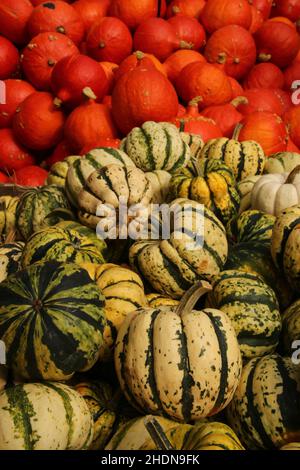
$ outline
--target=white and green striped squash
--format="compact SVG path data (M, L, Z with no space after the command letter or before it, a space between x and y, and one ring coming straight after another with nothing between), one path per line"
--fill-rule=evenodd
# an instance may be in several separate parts
M290 357L281 357L278 353L250 360L243 369L241 380L233 398L228 407L228 419L229 423L248 450L263 449L277 449L290 442L300 440L300 366L293 363Z
M4 280L11 274L15 273L17 271L21 268L21 259L23 251L25 244L22 242L15 242L11 243L0 245L0 284Z
M64 160L56 162L51 166L46 182L49 185L56 185L60 186L65 187L65 183L68 171L70 167L74 162L80 158L82 158L79 156L73 155L65 158Z
M19 196L0 196L0 241L4 241L9 234L17 231L16 222L16 215L17 207L19 200Z
M16 215L17 221L17 227L22 237L26 240L35 232L45 227L45 225L54 225L60 221L61 219L59 215L51 217L54 212L60 210L70 210L69 203L63 188L55 185L31 188L23 194L17 206L17 211Z
M238 182L245 178L256 175L262 175L265 163L265 156L262 147L256 141L248 141L240 142L236 140L223 137L223 138L212 139L207 142L202 150L200 159L204 158L213 159L218 159L223 160L226 165L231 168Z
M150 172L156 170L165 170L172 173L178 169L186 166L190 158L191 153L189 145L182 140L179 131L175 125L167 122L162 122L158 123L151 121L147 121L140 127L134 127L127 136L121 143L121 149L125 151L138 168L144 171Z
M213 281L213 291L209 296L208 305L214 308L221 309L230 319L234 327L243 357L245 359L262 356L274 352L279 342L281 327L281 319L278 302L274 291L259 276L241 271L233 270L228 270L220 273Z
M77 392L67 385L51 382L33 383L21 384L14 387L10 387L0 393L0 450L79 450L88 448L93 436L92 418L84 399Z
M230 240L235 243L246 243L250 242L257 243L264 243L270 245L271 242L272 232L276 217L270 214L267 214L258 210L248 210L234 218L227 224L226 228L227 234Z
M293 152L280 152L269 156L266 160L266 165L265 163L264 173L274 174L275 173L288 173L292 171L296 166L300 165L300 154Z
M151 293L146 295L147 300L149 307L154 308L160 307L163 306L174 306L178 305L179 301L163 295L156 293Z
M68 220L64 220L55 225L64 230L74 230L79 233L79 235L83 236L90 239L91 241L96 247L100 253L102 253L103 257L106 258L108 248L106 242L99 237L97 235L95 231L88 227L79 223L78 221Z
M283 342L286 354L292 354L295 350L293 342L297 341L300 348L300 299L298 299L287 308L283 315L282 322L283 320Z
M224 226L210 210L198 203L184 198L173 200L170 206L170 213L176 213L178 222L175 227L171 228L170 238L161 240L139 240L132 245L129 251L129 259L131 266L145 278L155 291L176 299L181 297L189 287L200 279L209 279L222 270L227 258L228 248L225 230Z
M103 341L103 333L105 325L105 319L103 311L104 298L99 288L84 269L72 263L59 263L55 261L52 261L33 265L10 276L0 284L0 339L4 341L6 348L7 365L21 378L29 380L67 380L77 371L86 370L92 367L98 359L99 351Z
M221 310L209 309L198 311L192 309L200 295L210 290L210 286L206 281L196 284L185 294L178 307L141 308L129 314L123 323L119 331L115 351L115 367L121 388L130 404L142 412L164 415L183 422L188 422L214 415L227 406L231 399L239 381L241 370L241 356L234 328L228 317Z
M35 263L43 261L55 260L61 262L69 262L78 264L86 262L99 263L104 263L104 259L102 254L90 238L80 235L78 231L71 229L63 229L56 226L37 231L33 234L26 243L23 251L22 262L23 268Z
M136 166L131 160L126 153L121 150L112 148L97 148L92 150L84 156L74 162L70 167L67 174L65 185L66 193L72 205L78 208L78 196L88 178L94 171L110 164L118 164L122 166Z
M200 156L202 150L204 146L204 142L201 137L200 135L188 133L186 132L180 132L180 135L183 141L188 145L190 149L191 155L190 161L193 160L198 160ZM188 166L191 165L189 161Z
M152 187L145 175L143 171L135 167L128 167L115 164L111 164L93 172L86 181L85 185L79 194L79 202L80 210L78 215L81 222L95 229L100 221L105 226L109 218L105 209L106 205L117 210L120 204L126 204L128 208L138 205L143 209L147 208L151 201L153 193ZM103 207L104 215L100 215L99 208ZM118 224L116 229L118 237Z
M164 170L155 170L152 172L146 172L145 175L147 179L150 183L152 188L153 195L152 199L152 203L160 204L166 202L170 187L171 175L170 173Z
M241 197L240 208L239 212L240 214L249 209L251 209L251 196L252 190L255 184L261 177L261 175L256 175L254 176L250 176L243 179L239 182L237 184L237 189Z

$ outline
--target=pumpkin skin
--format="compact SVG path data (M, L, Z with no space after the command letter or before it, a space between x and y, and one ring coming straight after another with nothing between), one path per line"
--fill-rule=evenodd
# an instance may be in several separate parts
M300 64L299 62L295 62L285 69L284 74L284 87L288 92L293 91L293 83L298 80L299 75L300 71Z
M247 30L237 25L229 25L221 28L216 31L210 36L205 49L205 57L209 63L222 64L227 74L237 79L240 79L248 73L254 65L256 61L256 46L253 38Z
M228 422L248 449L273 449L281 447L289 442L299 439L300 430L299 407L299 367L292 363L291 358L275 354L260 358L253 359L246 364L243 370L241 380L233 399L228 408ZM295 406L291 407L292 402Z
M6 100L5 98L6 103L0 103L0 128L4 128L11 127L13 116L17 108L24 99L36 90L27 82L23 80L15 79L8 79L4 81L5 86Z
M104 17L92 26L91 27L87 35L86 41L87 53L97 61L107 61L119 64L131 53L133 44L130 32L126 25L119 19L111 17Z
M24 246L24 242L15 242L13 243L5 243L0 246L0 283L6 279L10 275L21 269L21 263L20 263Z
M99 289L85 270L74 264L66 263L62 264L54 261L33 265L12 275L0 284L0 290L2 300L0 310L0 329L1 339L5 342L7 350L7 363L19 377L30 380L66 380L79 370L86 370L92 367L97 360L102 339L105 322L103 311L104 299ZM19 350L15 351L16 340ZM62 304L58 298L63 298ZM53 342L53 335L57 338Z
M46 168L49 169L54 164L63 161L66 157L70 156L72 152L67 143L65 140L62 140L54 149L53 151L48 158L45 159L43 163Z
M230 319L236 332L242 355L244 359L248 359L265 355L274 352L278 344L281 330L281 320L278 302L274 291L259 276L241 271L227 270L222 272L213 279L213 290L208 299L208 305L214 308L222 308L222 310Z
M188 45L185 46L197 51L202 48L206 43L206 34L204 29L202 25L194 18L187 16L180 15L176 15L167 20L169 24L171 24L180 43L184 42Z
M229 103L221 105L215 105L207 107L201 112L203 116L214 120L219 127L221 131L223 136L230 138L232 137L234 130L239 122L242 120L243 116L237 109L241 102L245 101L244 97L239 97L234 99Z
M134 34L134 49L139 50L143 52L152 54L162 61L166 60L173 52L181 47L181 42L176 35L175 30L169 22L161 18L150 18L139 25ZM184 41L182 44L183 48L187 47Z
M79 14L79 15L83 22L85 27L85 30L87 33L92 25L100 20L105 16L107 16L108 8L110 4L110 0L78 0L71 4Z
M140 126L147 121L168 121L178 113L178 98L175 89L168 79L153 67L152 69L146 69L139 67L125 74L117 81L112 94L112 114L118 128L125 135L129 133L135 126Z
M69 209L70 207L63 188L54 185L52 186L47 186L39 188L31 188L23 194L18 204L16 213L17 227L22 237L26 240L35 232L39 230L43 227L43 224L47 224L47 217L54 211L58 209Z
M51 75L54 65L61 59L69 55L73 55L80 54L76 46L71 39L60 33L48 32L38 34L38 35L33 38L23 51L21 59L22 68L25 75L29 82L37 89L46 91L50 89L50 83Z
M232 324L223 312L213 309L198 311L187 308L180 313L179 307L161 307L156 309L146 308L137 310L129 314L119 330L115 351L115 366L120 385L126 397L136 409L155 414L162 414L182 422L187 422L213 415L225 407L231 399L240 377L241 367L241 356ZM212 369L206 361L209 356L216 367ZM196 352L193 346L194 341L198 344ZM231 368L226 367L228 363L232 364ZM199 356L199 347L202 352ZM170 394L170 382L172 390Z
M264 173L287 173L293 171L296 166L300 165L300 154L293 152L280 152L270 156L267 160L264 169Z
M16 139L11 129L9 128L0 129L0 169L8 173L12 174L16 171L23 168L35 163L35 159L33 155L22 145Z
M260 11L255 8L252 4L250 4L251 12L251 24L249 28L249 32L252 34L255 34L258 29L260 28L264 21L263 15L262 15Z
M34 9L27 23L27 28L30 38L32 38L38 34L44 32L58 32L64 34L72 40L77 45L83 40L84 34L84 25L82 20L76 10L70 5L63 1L55 1L45 2L35 8Z
M201 62L205 62L203 55L196 51L183 49L182 51L181 49L174 52L165 60L164 65L168 77L171 82L174 83L185 66L191 63L199 61Z
M157 123L150 121L145 123L140 127L133 128L126 138L122 141L121 148L131 159L137 167L144 171L165 170L173 173L179 168L186 166L190 158L190 149L188 145L182 141L180 134L176 127L172 124L165 122Z
M167 12L167 16L168 18L172 16L177 14L182 15L193 17L199 19L202 11L205 5L205 0L174 0L168 5Z
M175 299L181 298L185 291L199 279L206 279L220 272L226 261L228 248L225 230L222 224L210 210L194 201L182 198L174 200L170 206L170 211L177 210L179 215L186 211L192 211L193 215L191 222L196 224L204 223L204 238L206 242L201 248L197 242L199 233L194 230L189 222L186 228L181 223L176 230L188 229L188 233L177 239L171 229L170 240L144 240L136 241L129 250L129 259L131 266L145 278L155 291Z
M21 0L14 2L11 0L2 0L0 7L0 26L1 34L14 43L21 46L21 45L25 44L28 38L26 28L26 24L33 10L32 3L28 0Z
M87 449L92 441L93 433L93 422L87 405L82 397L77 392L67 385L53 382L20 384L2 391L0 395L1 436L0 445L0 450L74 450Z
M160 11L158 11L158 4L157 0L134 0L130 2L123 0L112 0L110 4L109 10L109 14L118 18L124 22L130 29L135 30L141 23L149 18L153 17L160 16Z
M285 352L290 355L294 352L295 348L293 348L293 343L300 340L300 301L298 300L291 304L284 313L282 318L283 324L283 341Z
M218 159L223 160L226 165L232 170L237 181L240 181L247 177L262 174L265 161L264 152L258 143L253 141L241 142L241 143L233 139L221 138L219 139L213 139L207 142L202 150L200 157L202 159Z
M285 118L284 118L288 128L290 137L297 147L299 147L300 145L299 129L300 129L300 106L296 106L292 108L286 113Z
M277 0L274 2L273 11L273 16L281 16L286 17L292 21L295 22L299 19L300 15L300 6L297 0Z
M156 69L162 73L166 76L167 75L164 66L154 55L141 52L142 51L136 51L125 59L122 62L116 71L114 75L114 81L118 81L121 76L130 71L135 69L137 66L141 66L145 67L150 66L150 67L154 65Z
M17 205L19 201L19 196L0 196L0 241L4 241L10 232L16 232L16 215Z
M172 177L170 185L170 195L172 199L180 197L194 200L204 205L214 212L224 225L233 217L238 214L240 198L238 193L235 188L235 179L233 173L222 161L205 159L199 164L194 164L193 170L187 169L178 170Z
M260 61L266 62L270 61L279 67L284 68L290 65L295 58L299 50L300 44L300 39L295 29L291 26L282 22L267 20L255 34L255 41L256 41L258 57Z
M245 116L246 116L255 112L270 112L276 114L280 116L283 115L284 111L282 103L279 97L274 90L270 89L264 89L260 88L256 89L255 88L247 90L243 93L243 97L245 98L245 102L241 102L238 106L238 110Z
M46 180L48 176L48 172L44 169L36 165L31 165L20 169L16 171L10 179L16 184L23 186L35 187L42 186L46 185Z
M211 33L225 26L235 24L244 27L245 29L249 29L251 22L251 9L247 0L238 1L240 0L208 0L205 5L201 15L201 21L207 32Z
M19 53L17 48L6 38L1 36L0 39L0 50L1 54L0 59L0 80L4 80L9 78L18 71L19 63Z
M275 65L271 63L259 63L254 66L249 73L245 79L243 85L245 89L260 88L269 88L273 89L282 88L284 84L284 78L283 73L280 68Z
M64 159L64 160L54 163L51 167L46 181L47 185L55 185L60 186L64 188L65 187L65 183L68 171L70 167L76 160L80 158L79 156L69 156Z
M272 0L254 0L251 2L256 9L260 12L265 20L268 19L271 13L273 2Z
M37 150L46 150L56 145L62 140L63 130L65 119L64 113L53 104L53 96L47 92L34 92L23 101L17 109L13 119L13 131L18 140L30 149Z

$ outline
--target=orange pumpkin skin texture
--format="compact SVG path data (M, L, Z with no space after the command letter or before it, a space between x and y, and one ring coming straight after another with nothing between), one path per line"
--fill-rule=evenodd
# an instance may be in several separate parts
M214 120L219 127L222 133L226 137L231 138L233 134L235 128L238 123L243 119L243 115L238 111L237 106L234 99L232 102L226 104L207 107L201 114L206 117Z
M112 63L114 62L101 61L100 64L105 72L108 84L108 93L111 93L114 85L114 79L115 73L119 67L118 64Z
M168 57L164 63L164 66L168 77L171 82L174 83L182 70L187 65L194 62L205 62L203 55L196 51L182 49L184 50L178 50L173 53Z
M27 82L23 80L15 79L9 79L4 81L6 88L6 104L0 104L0 128L10 127L12 123L13 116L15 112L18 105L28 96L36 90Z
M82 20L84 24L85 29L86 33L94 23L98 21L105 16L107 16L108 9L110 4L110 0L78 0L71 4L78 13Z
M256 89L255 88L244 91L243 95L248 102L238 105L238 110L244 115L248 115L254 112L259 111L271 112L280 116L284 113L284 109L280 99L276 94L274 90L270 89L266 89L260 88Z
M118 81L121 76L130 71L134 70L137 66L142 66L146 68L148 67L152 68L154 64L156 69L166 76L167 74L164 66L154 55L141 52L137 51L132 54L125 59L120 65L118 69L114 75L115 81Z
M4 171L11 174L20 169L29 165L33 165L35 161L34 157L17 141L12 132L12 130L7 128L8 129L0 129L0 170Z
M1 34L11 41L18 45L23 45L28 41L28 37L26 27L27 22L33 10L32 3L28 0L1 0L0 5L0 26Z
M157 122L168 121L173 117L177 115L178 109L178 100L176 92L170 81L153 67L152 69L149 68L139 67L123 75L116 84L112 94L112 111L113 117L120 131L124 134L130 132L133 127L140 126L147 121L155 121Z
M252 5L250 5L251 10L251 14L252 18L251 24L249 28L249 32L252 34L254 34L262 25L264 21L263 14Z
M271 63L261 63L255 65L251 70L247 76L244 81L244 89L259 88L282 88L284 84L284 79L283 74L279 67Z
M136 29L141 23L149 18L159 16L161 12L158 12L159 2L156 0L112 0L109 10L109 14L116 17L120 19L131 29ZM165 4L161 6L165 9Z
M22 66L25 76L32 85L39 90L50 90L50 81L53 68L59 60L67 56L72 55L79 54L78 48L76 46L68 37L61 33L45 32L39 34L33 38L23 51L21 59Z
M199 19L206 2L206 0L173 0L169 5L167 9L167 18L171 17L175 15L183 15L193 17Z
M204 26L207 32L212 33L224 26L235 24L243 27L249 29L252 20L251 9L247 0L208 0L201 14L201 22Z
M177 15L168 19L168 23L172 26L179 41L183 41L187 43L186 47L197 51L205 45L206 41L206 34L204 29L202 25L198 22L196 18L187 17L182 15ZM185 45L181 42L182 46Z
M151 18L140 24L134 35L134 49L137 50L155 55L160 61L163 61L176 50L180 48L180 41L176 36L175 31L171 24L167 21L160 18Z
M4 80L10 78L14 74L18 73L19 63L19 52L13 43L4 37L0 35L0 80Z
M13 130L16 137L27 147L34 150L43 150L48 149L56 145L62 140L65 117L63 112L53 104L53 97L50 93L44 92L34 92L23 101L17 109L13 121Z
M258 11L260 11L264 19L264 20L268 19L270 15L273 2L273 0L250 0L249 3L253 5Z
M225 73L214 65L204 63L196 62L186 66L181 72L176 81L176 86L179 96L187 103L197 96L202 97L198 106L202 109L208 106L226 103L232 98L232 91L230 83Z
M299 106L291 108L286 114L285 117L285 121L289 130L290 137L297 147L300 147L300 108Z
M284 72L284 88L288 91L292 90L292 85L294 81L299 80L300 74L300 62L295 62L287 68Z
M300 17L300 4L298 0L275 0L274 5L273 12L272 12L274 16L281 16L285 17L294 22L296 22Z
M207 43L205 50L205 57L209 63L223 64L225 72L229 75L237 79L240 79L248 73L255 63L256 59L256 45L250 33L245 29L236 25L231 25L221 28L212 34Z
M232 99L236 98L237 97L243 96L243 92L244 92L243 88L239 82L235 79L232 77L228 77L231 86L232 92Z

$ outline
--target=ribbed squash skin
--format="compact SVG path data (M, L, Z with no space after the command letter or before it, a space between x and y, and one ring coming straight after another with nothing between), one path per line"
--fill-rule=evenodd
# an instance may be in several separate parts
M86 181L91 174L102 167L111 164L119 164L125 166L135 166L129 157L122 151L117 149L104 147L106 148L97 148L89 152L84 156L74 162L69 169L66 178L65 187L67 195L71 203L76 207L78 206L78 196Z
M64 160L54 163L51 167L46 181L47 185L55 185L64 187L68 171L70 167L74 162L80 158L79 156L71 155L73 156L66 157Z
M274 352L279 340L281 328L281 320L278 303L274 291L259 277L255 275L240 271L228 270L215 277L213 284L213 291L209 296L209 305L215 308L221 309L231 320L235 330L243 357L247 359L260 356Z
M141 274L157 292L175 298L180 298L188 288L198 280L209 278L222 270L227 258L227 242L225 230L222 224L211 211L194 201L182 198L172 201L171 209L177 207L179 215L184 210L186 215L191 214L194 227L190 224L186 227L190 232L184 233L180 239L175 239L173 232L168 240L141 240L134 243L129 250L129 260L132 267ZM203 247L197 243L195 234L200 235L195 228L196 221L204 223L204 234ZM183 227L180 224L179 231Z
M35 232L47 225L47 217L54 211L58 209L69 209L70 207L63 188L59 186L54 185L50 186L46 186L30 189L23 194L18 204L16 213L17 227L22 237L26 240ZM51 225L59 222L60 218L51 217Z
M178 130L175 125L168 123L157 123L149 121L144 123L141 127L135 127L121 143L121 147L129 156L136 166L144 171L165 170L172 173L178 169L186 166L190 158L190 148L181 138Z
M198 160L199 157L204 146L204 142L202 139L200 135L193 134L186 132L180 132L181 139L189 146L191 155L191 159L190 161L193 159ZM189 162L188 165L189 167Z
M105 298L105 306L104 310L107 321L103 336L104 342L100 350L100 358L104 360L111 359L118 332L123 321L129 313L141 307L147 306L147 300L144 291L143 282L137 273L127 268L110 263L99 265L86 263L82 265L88 272L93 280L95 280Z
M188 424L181 424L158 417L156 419L162 427L169 441L176 450L244 450L244 449L238 438L232 430L226 424L215 422L198 424L193 426ZM145 430L144 417L129 422L121 427L111 440L105 450L123 450L127 449L138 450L155 450L158 448Z
M15 273L17 271L21 268L21 259L24 246L24 242L17 242L13 243L9 243L0 245L0 284L4 280L11 274Z
M16 231L16 214L17 206L19 201L19 197L15 196L14 197L10 196L0 196L0 242L5 240L8 234Z
M171 179L170 188L171 197L174 199L179 197L191 199L203 204L215 213L218 218L225 224L233 217L237 215L239 209L240 197L235 187L235 179L231 170L222 161L216 160L210 160L206 159L198 164L195 163L193 169L185 168L177 171Z
M21 384L14 387L10 387L0 393L0 450L74 450L87 449L93 437L93 422L87 406L83 398L75 391L67 385L51 382L37 383Z
M103 263L104 259L101 253L91 239L79 234L76 230L70 229L63 229L56 226L41 230L33 234L27 242L23 251L22 262L23 268L35 263L43 261L55 260L61 262L67 262L80 264L86 262Z
M240 378L241 366L241 357L234 329L228 317L221 310L207 309L200 311L188 310L180 316L176 313L176 307L161 307L156 309L149 308L136 310L127 316L119 331L115 351L115 366L120 385L126 397L133 406L145 412L167 416L183 422L188 422L216 414L229 403Z
M38 263L12 275L0 284L0 338L6 343L7 357L7 365L20 377L31 380L65 380L71 377L75 371L89 369L96 362L103 339L103 332L105 324L103 309L104 299L99 288L90 278L85 270L74 264L62 264L55 261L43 263Z
M86 226L81 224L76 221L70 220L66 220L58 223L56 226L64 230L73 230L79 233L79 235L83 236L90 239L91 241L102 255L105 259L107 255L107 245L105 241L97 237L97 235L95 231Z
M160 307L163 306L175 306L179 304L179 301L162 295L157 293L151 293L146 295L147 300L149 307L154 308Z
M237 217L232 219L227 225L226 228L227 234L230 240L235 243L261 242L270 245L273 227L276 219L276 217L270 214L266 214L257 210L247 210Z
M155 170L152 172L146 172L145 175L151 186L153 194L152 199L152 203L159 204L166 202L170 187L171 174L164 170Z
M255 183L260 179L261 175L256 175L254 176L250 176L243 179L237 184L237 188L240 194L241 198L240 206L240 210L239 212L240 214L247 210L251 209L251 193Z
M279 448L290 442L294 442L300 439L300 381L299 366L293 364L290 357L282 357L277 354L273 354L265 357L251 360L244 367L241 380L233 399L228 408L228 417L229 423L247 449L272 449Z
M283 320L283 341L286 354L292 354L295 350L293 347L293 341L300 341L300 300L298 300L288 307L284 313L282 320Z
M300 154L293 152L280 152L270 156L266 161L265 167L264 169L264 173L287 173L292 171L296 166L300 165Z
M216 159L221 159L233 171L237 181L240 181L247 177L262 174L265 162L265 158L263 150L257 142L251 141L238 142L237 140L225 138L220 138L216 139L212 139L206 143L201 153L201 158Z

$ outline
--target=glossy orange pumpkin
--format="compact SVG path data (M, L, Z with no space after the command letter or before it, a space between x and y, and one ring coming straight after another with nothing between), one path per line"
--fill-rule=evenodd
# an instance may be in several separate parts
M298 20L300 17L300 2L297 0L276 0L272 3L274 3L272 12L274 16L281 16L285 17L294 22Z
M30 165L16 171L12 177L12 181L16 184L23 186L28 186L32 187L41 186L45 185L48 174L46 170L38 166L34 165Z
M261 63L255 65L251 70L247 76L244 81L244 89L257 88L282 88L284 84L284 77L282 72L279 67L271 63Z
M72 154L72 152L66 140L62 140L62 141L58 143L51 154L44 162L45 167L50 169L53 164L55 163L63 160L68 156Z
M97 22L108 14L108 9L110 4L110 0L78 0L71 4L75 9L79 15L84 25L86 33L93 24Z
M165 5L165 1L160 2L157 0L112 0L109 10L109 14L116 17L120 19L131 29L135 29L144 21L150 18L158 16L163 16L166 7Z
M35 159L27 149L17 141L11 129L5 128L0 130L0 170L4 171L10 174L17 170L26 166L31 165L35 163Z
M172 0L167 9L167 18L171 17L175 15L183 15L193 17L199 19L206 2L206 0Z
M27 82L23 80L15 79L9 79L4 81L5 85L6 93L6 97L5 104L0 104L0 128L9 127L11 126L13 116L18 106L24 99L36 90Z
M115 74L118 69L119 65L112 62L102 61L100 63L106 75L108 90L107 88L107 93L111 93L114 85L114 78Z
M264 22L263 14L252 5L250 5L251 11L251 24L249 28L249 33L253 34L261 27Z
M156 69L162 73L166 76L167 75L165 69L164 65L154 56L150 54L144 53L140 51L136 51L131 55L126 58L120 65L118 69L115 74L115 81L119 80L119 78L129 71L134 70L137 66L141 66L147 68L147 66L151 68L154 65Z
M205 28L210 34L224 26L236 24L245 28L245 29L249 29L252 19L251 9L247 0L208 0L205 5L201 15L201 21Z
M19 54L18 50L11 41L0 35L0 80L4 80L11 77L17 72L19 65Z
M290 109L286 114L284 118L285 121L287 125L289 131L289 135L291 139L295 144L296 146L300 147L300 107L296 106L291 108Z
M240 103L238 106L238 110L244 115L248 115L253 113L257 111L264 111L269 112L280 115L280 116L284 113L284 109L281 102L279 98L273 89L256 88L258 89L250 89L245 91L243 95L246 99L246 103Z
M171 82L174 83L182 70L187 65L194 62L206 62L204 56L196 51L190 50L186 50L178 50L173 53L168 57L164 63L164 66L168 77Z
M119 148L120 146L121 140L119 139L114 139L102 137L93 142L91 142L83 147L80 151L80 155L84 155L93 149L100 147Z
M230 83L232 92L232 99L236 98L237 97L243 96L244 91L242 86L241 85L237 80L232 77L229 76L228 79Z
M27 22L33 10L32 3L28 0L1 0L0 5L0 30L1 34L14 43L18 45L24 45L28 40L27 32L26 28Z
M238 111L237 107L243 102L245 102L245 98L241 96L241 97L236 98L229 103L221 105L210 106L204 109L201 113L202 116L209 118L215 121L222 133L226 137L231 138L235 129L237 124L243 119L243 114Z
M273 89L273 91L278 98L281 104L282 110L283 108L283 112L282 114L286 113L293 105L292 100L291 94L286 91L287 90L277 89Z
M260 11L264 19L264 20L268 19L270 15L273 2L273 0L248 0L251 6L252 5L259 11Z
M294 62L294 63L289 66L289 67L285 69L284 74L284 88L287 90L292 90L293 83L300 80L300 62Z
M206 34L204 29L202 25L198 22L196 18L191 17L182 15L177 15L168 19L168 23L172 26L175 32L177 38L180 44L186 43L189 49L192 49L197 51L205 45L206 41Z

